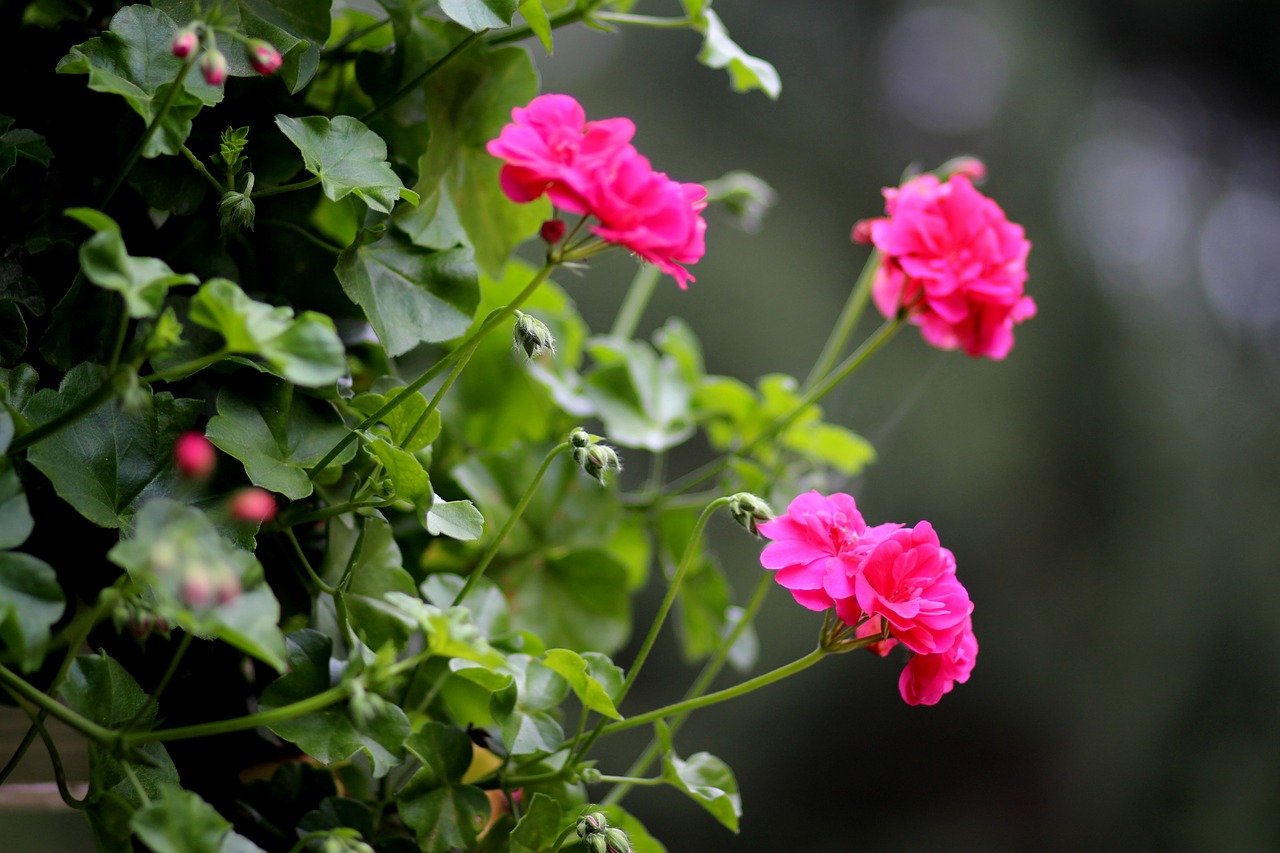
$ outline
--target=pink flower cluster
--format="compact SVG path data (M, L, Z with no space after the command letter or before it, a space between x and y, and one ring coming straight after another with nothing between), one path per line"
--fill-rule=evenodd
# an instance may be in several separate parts
M865 220L854 226L853 240L873 243L884 256L873 285L872 295L881 313L889 319L903 308L929 344L942 349L962 349L970 355L1002 360L1014 346L1013 326L1035 315L1036 303L1024 293L1027 257L1030 247L1022 227L1009 222L1000 207L973 187L969 176L973 169L954 173L944 183L932 174L921 175L898 187L883 190L887 217Z
M863 639L880 635L887 625L889 638L872 644L871 649L882 656L899 642L913 653L899 680L900 693L907 703L933 705L958 682L967 682L978 652L970 617L974 605L958 580L953 552L941 546L932 526L924 520L911 529L895 523L868 527L851 496L841 493L825 496L813 490L794 499L784 514L759 525L760 534L772 540L760 554L763 567L777 572L776 579L804 607L818 611L831 609Z
M628 118L616 118L587 122L582 106L571 96L547 93L512 111L513 122L486 146L490 154L505 161L500 178L505 195L521 204L546 195L557 208L577 214L594 216L600 223L590 229L604 240L624 247L674 277L683 290L693 278L683 265L697 262L704 253L706 190L699 184L677 182L652 168L630 143L636 128Z

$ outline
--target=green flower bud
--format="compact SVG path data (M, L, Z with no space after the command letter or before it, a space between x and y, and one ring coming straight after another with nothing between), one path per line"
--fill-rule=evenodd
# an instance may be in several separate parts
M250 171L247 175L244 192L228 192L223 195L219 203L219 218L221 228L224 232L243 228L253 231L256 211L255 205L251 198L254 181L254 175Z
M758 525L771 520L775 517L773 511L765 501L749 493L742 492L731 496L729 503L729 510L733 520L754 535L759 536Z
M516 348L524 353L527 358L532 360L544 352L555 354L555 341L547 326L536 318L517 310L513 335Z
M622 471L621 463L615 451L606 444L592 444L586 447L575 448L573 455L576 463L588 474L604 485L606 481L604 475L610 471Z
M606 848L607 853L631 853L631 847L627 833L622 829L615 827L609 827L603 833L603 837L606 843Z
M597 834L586 837L585 842L585 846L590 853L607 853L608 847L606 840L602 835Z
M569 442L576 448L581 448L586 447L592 443L592 438L583 428L577 427L569 435Z
M718 179L706 182L708 201L722 203L737 220L737 224L741 229L750 233L758 230L765 214L777 202L777 193L771 186L757 176L745 171L731 171Z
M584 838L597 833L608 827L607 818L603 813L598 812L594 812L584 816L577 821L576 829L578 836Z

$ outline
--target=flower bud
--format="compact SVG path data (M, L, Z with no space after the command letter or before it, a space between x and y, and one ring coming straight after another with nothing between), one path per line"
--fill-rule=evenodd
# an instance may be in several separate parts
M225 81L227 74L227 62L225 56L215 48L205 52L201 58L200 65L203 76L207 84L215 86L220 85Z
M581 448L589 446L592 442L591 435L579 427L570 432L569 439L570 443L576 448Z
M575 462L588 474L604 485L606 481L605 474L610 471L621 471L622 467L619 459L615 451L607 445L594 443L586 447L575 448L573 454Z
M559 242L563 237L567 229L567 225L563 220L555 219L551 219L543 222L539 231L541 239L549 245L553 245Z
M246 177L244 192L231 191L224 194L219 203L219 215L221 230L225 232L242 228L252 231L254 227L256 207L251 197L255 178L251 171Z
M609 827L604 831L603 836L606 843L606 848L607 853L631 853L631 847L627 833L622 829L615 827Z
M528 359L532 359L545 352L554 354L555 342L553 337L546 325L536 318L517 310L514 331L514 339L516 347L524 353Z
M583 838L597 833L608 826L607 817L602 813L598 812L594 812L584 816L577 821L576 830L578 835Z
M231 517L237 520L251 522L265 523L274 518L277 508L274 498L267 491L257 488L247 488L240 491L232 497L228 507Z
M181 590L183 602L190 608L199 610L206 608L215 602L215 590L213 580L206 568L202 565L197 564L188 569L183 579Z
M182 29L175 35L171 47L172 54L177 58L184 59L188 57L197 49L199 43L196 25L191 25Z
M585 846L590 853L607 853L608 849L607 843L603 835L593 835L587 836L584 841Z
M944 180L954 174L965 176L975 183L984 182L987 176L987 169L984 163L977 158L970 156L960 156L952 159L943 164L938 170L939 177Z
M214 593L218 604L222 605L229 604L237 598L242 591L242 586L239 578L233 573L229 571L222 571L214 580Z
M774 518L774 513L767 503L761 499L749 493L742 492L731 496L728 506L732 519L754 535L759 536L758 525L770 521Z
M863 219L856 222L853 227L851 234L851 240L856 243L869 245L873 242L872 237L872 219Z
M265 76L269 76L279 69L282 63L282 57L278 50L266 40L254 39L247 44L247 52L248 60L253 68L259 73Z
M213 446L202 433L192 430L183 433L176 441L174 447L174 460L176 468L181 476L194 479L207 479L212 473L216 464L216 452Z

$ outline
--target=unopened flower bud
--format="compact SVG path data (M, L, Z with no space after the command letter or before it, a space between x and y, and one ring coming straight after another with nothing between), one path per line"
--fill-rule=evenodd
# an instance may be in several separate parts
M278 50L266 40L254 39L247 44L247 56L252 67L259 73L265 76L269 76L279 69L282 63L282 57Z
M532 359L545 352L554 353L555 341L547 326L535 317L517 310L513 336L517 348L525 354L527 358Z
M856 222L853 227L851 234L851 240L856 243L868 245L872 243L872 219L863 219Z
M242 591L242 586L238 577L229 571L224 571L218 575L214 583L214 591L218 604L224 605L230 603L236 599Z
M774 513L767 503L761 499L749 493L742 492L731 496L728 506L732 519L754 535L759 535L758 525L770 521L774 518Z
M220 85L225 81L227 74L227 61L224 55L215 48L205 52L201 58L200 65L203 76L207 84L215 86Z
M575 462L588 474L599 481L604 486L605 476L609 471L619 471L623 468L615 451L607 445L601 444L592 444L586 447L575 448L573 454Z
M597 833L608 826L607 817L602 813L598 812L594 812L584 816L577 821L576 829L578 836L584 838Z
M567 225L563 220L555 219L551 219L543 222L540 228L540 236L543 241L550 245L558 243L564 236L567 229Z
M196 50L199 43L196 25L191 25L181 30L175 35L171 47L172 54L177 58L184 59L188 57Z
M179 474L184 477L196 479L207 479L212 473L216 464L216 452L213 446L202 433L192 430L181 434L174 445L174 462Z
M265 490L257 488L248 488L240 491L231 499L228 509L232 518L242 521L265 523L274 518L277 508L274 498Z
M203 609L214 603L215 597L215 589L213 580L207 570L202 565L195 565L188 570L182 582L182 599L187 606L193 609Z
M246 178L244 192L229 191L222 196L219 203L219 215L220 225L223 232L239 229L253 230L256 213L256 207L251 197L255 179L254 175L251 171Z
M967 177L973 182L979 183L985 180L987 176L987 168L981 160L970 156L960 156L952 159L943 164L938 171L939 175L944 179L952 175L957 174Z
M589 853L607 853L608 847L606 840L603 836L598 834L585 837L584 843Z
M581 448L586 447L592 443L591 435L579 427L570 432L569 439L570 443L576 448Z
M605 848L608 853L631 853L631 847L628 835L624 830L616 827L609 827L604 831L603 836L606 844Z

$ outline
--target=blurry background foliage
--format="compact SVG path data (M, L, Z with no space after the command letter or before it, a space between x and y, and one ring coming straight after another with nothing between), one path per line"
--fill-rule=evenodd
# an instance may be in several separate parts
M981 654L975 677L935 708L904 708L895 688L897 669L857 655L831 661L788 684L694 716L682 737L728 760L743 784L743 837L642 788L629 804L672 851L1007 850L1251 850L1280 848L1280 558L1280 135L1279 7L1265 0L898 2L719 0L737 43L778 67L783 97L726 96L724 74L695 66L696 36L630 29L612 36L578 29L557 33L553 58L531 44L546 90L574 93L592 116L629 115L640 129L637 142L653 162L680 180L702 180L745 167L773 184L781 200L758 234L746 236L715 215L690 292L663 287L640 332L677 312L692 321L706 348L707 370L752 381L766 371L804 375L866 254L847 240L852 221L881 212L879 193L912 161L930 167L959 152L983 157L992 176L985 188L1033 240L1028 289L1041 308L1004 364L935 353L909 334L825 404L828 420L849 425L875 442L881 459L850 487L870 521L930 519L956 556L973 599ZM761 668L786 662L810 647L819 621L776 593L763 613ZM588 279L564 282L594 328L607 327L634 266L620 253L594 262ZM65 812L65 848L33 819L0 815L6 850L78 849L79 817ZM758 550L719 519L711 531L740 599L755 581ZM0 113L24 73L21 52L0 57ZM685 685L639 681L637 708L673 698ZM676 3L649 0L635 10L670 15ZM669 636L657 653L677 657Z

